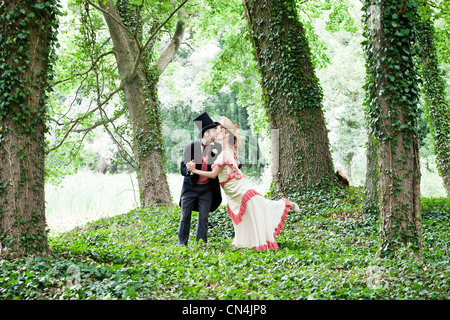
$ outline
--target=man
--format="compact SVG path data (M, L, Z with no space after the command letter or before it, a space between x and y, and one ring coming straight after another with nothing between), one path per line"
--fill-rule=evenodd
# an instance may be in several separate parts
M207 171L211 171L211 166L216 159L222 148L220 144L214 142L216 135L217 128L220 124L213 121L206 112L194 119L195 124L199 130L199 140L189 144L185 147L181 164L181 173L184 177L180 200L181 216L178 232L178 245L187 245L191 222L191 215L192 211L198 211L199 215L196 233L196 241L200 241L207 242L207 231L209 212L216 210L222 201L221 192L218 178L212 179L205 178L191 173L187 170L186 164L194 160L197 169Z

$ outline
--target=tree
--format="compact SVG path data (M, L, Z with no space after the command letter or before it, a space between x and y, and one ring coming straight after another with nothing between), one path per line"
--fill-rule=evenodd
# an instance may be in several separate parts
M417 49L419 54L419 61L423 82L423 90L426 109L431 127L431 131L435 142L435 151L437 158L438 170L443 179L447 193L450 197L450 109L446 99L445 88L445 82L440 72L437 52L435 44L435 29L433 23L435 19L431 19L432 13L431 9L426 1L421 1L421 17L418 23Z
M159 78L178 50L184 37L187 13L181 9L188 1L181 1L177 4L171 1L156 2L135 0L100 1L80 0L76 2L79 7L83 31L78 42L89 49L86 55L90 64L87 71L75 73L66 80L71 80L90 73L93 84L81 82L80 87L93 86L94 102L98 105L84 114L63 124L66 133L60 144L73 132L85 133L99 126L103 126L117 143L123 159L133 158L131 164L137 172L142 206L172 204L165 170L164 147L161 114L158 101L157 90ZM126 136L123 140L122 130L115 126L114 122L124 114L131 128L130 133L132 138L131 155L123 145L127 143ZM168 44L160 55L156 46L161 37L163 27L170 28L175 20L175 31ZM111 117L106 114L105 108L118 94L121 105ZM99 11L103 16L107 29L107 37L103 36L102 24L97 18ZM114 57L113 68L109 66L111 62L108 58L111 53ZM119 80L117 84L109 73L115 73ZM94 111L100 113L101 117L93 118ZM108 68L112 70L105 73ZM108 126L113 126L112 131ZM120 134L120 139L115 138ZM178 19L172 19L175 15ZM112 42L112 48L108 47ZM109 87L109 93L105 89ZM100 44L98 38L102 39Z
M322 91L312 63L310 50L303 26L298 17L296 1L269 0L265 1L243 0L244 11L253 42L256 58L262 77L261 84L271 130L278 130L278 143L273 145L274 164L278 163L278 168L273 169L275 191L290 195L300 195L317 188L326 189L337 184L330 152L328 137L322 109Z
M438 7L434 6L434 12L433 16L435 25L435 43L440 64L450 64L450 26L448 22L450 18L450 0L442 0L434 3L434 5L438 4Z
M368 137L366 153L366 175L364 189L364 203L363 210L366 218L378 219L379 215L379 184L378 151L378 147L376 138L369 132Z
M114 46L114 51L121 81L121 87L124 93L125 101L133 127L134 137L133 149L136 163L139 185L141 202L142 206L160 204L167 205L171 203L171 199L165 172L163 142L161 130L161 120L156 97L156 86L159 75L165 68L178 49L184 34L184 21L179 21L178 28L171 44L155 65L150 62L147 47L150 43L150 39L143 45L137 36L141 31L140 6L136 6L131 11L129 1L118 1L119 10L110 0L105 4L100 0L99 5L102 9ZM129 26L135 30L128 30Z
M379 205L381 225L381 255L389 255L400 247L409 245L418 253L422 248L420 185L420 172L417 135L418 101L418 85L417 72L413 59L414 54L413 45L416 38L417 2L412 0L389 0L379 1L373 0L364 2L365 35L364 48L366 56L366 83L367 97L366 104L370 127L370 134L374 136L378 144L379 188Z
M1 26L0 43L0 72L2 76L0 83L0 224L0 243L16 254L34 254L48 252L46 228L44 188L45 154L45 145L44 134L46 130L47 94L51 87L52 73L52 64L55 59L53 47L56 41L57 17L59 12L56 0L17 0L19 1L0 1L0 22Z

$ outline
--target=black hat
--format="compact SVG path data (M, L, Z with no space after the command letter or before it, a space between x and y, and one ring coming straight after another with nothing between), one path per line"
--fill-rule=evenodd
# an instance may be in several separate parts
M193 120L198 129L201 131L201 136L203 136L204 132L209 129L219 126L220 126L220 123L216 122L213 121L206 112L204 112Z

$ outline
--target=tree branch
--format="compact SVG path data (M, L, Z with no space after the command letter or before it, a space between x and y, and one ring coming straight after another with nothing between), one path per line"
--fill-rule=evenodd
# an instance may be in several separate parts
M100 7L93 3L89 0L87 0L87 3L103 13L106 14L112 19L122 28L134 38L137 43L139 43L139 41L135 33L131 32L131 30L126 27L121 20L118 19L108 11Z
M176 13L189 1L187 0L184 1L178 6L160 26L156 29L147 41L143 47L142 50L145 50L146 48L150 42L156 35L159 31L173 16Z
M125 110L124 109L126 108L123 108L119 113L119 114L113 117L109 118L103 119L100 121L98 121L92 125L91 126L79 129L75 129L71 131L77 133L78 133L92 130L99 126L109 123L111 123L120 118L123 114Z
M103 125L106 131L107 131L111 138L117 146L118 150L122 157L133 169L135 168L134 164L131 162L127 160L131 158L134 162L134 158L128 152L124 147L116 138L112 132L111 132L106 124L108 122L104 122ZM125 141L132 150L132 147L128 141L128 140L119 134L117 128L115 127L113 122L111 122L112 125L116 134L118 134L122 141ZM104 113L106 118L106 112L105 112L101 107L100 110L101 115L102 119Z
M96 65L101 58L110 54L114 54L114 51L111 50L111 51L106 52L97 57L97 58L88 70L84 72L75 74L65 79L61 80L55 82L55 85L59 84L63 82L68 81L75 77L82 76L88 74Z
M139 52L138 56L135 61L134 66L132 71L129 75L129 79L131 79L135 77L136 76L140 61L141 61L142 55L150 43L154 38L163 26L168 23L175 13L177 13L188 1L189 0L185 0L176 8L162 24L157 28L156 29L149 38L144 45L144 46L139 48ZM178 23L177 25L177 30L178 28Z
M398 16L399 14L399 16L406 12L408 10L406 0L403 0L401 7L397 13Z
M76 119L71 121L64 125L72 124L72 125L63 138L57 145L49 149L48 152L50 152L60 147L62 144L67 138L71 132L77 132L75 131L74 131L76 126L84 119L89 116L92 112L94 112L102 108L102 106L106 104L116 93L122 90L124 86L124 85L123 81L121 83L117 89L110 93L104 101L98 104L98 106L92 110L87 112L82 116Z
M185 29L185 22L184 18L187 14L184 12L179 14L179 16L182 20L177 22L177 26L173 37L171 41L168 46L158 59L156 62L156 64L161 74L173 58L178 50L181 44L184 37Z

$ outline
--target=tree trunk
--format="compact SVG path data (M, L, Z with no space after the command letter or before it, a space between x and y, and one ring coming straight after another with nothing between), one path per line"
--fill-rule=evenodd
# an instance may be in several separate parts
M262 76L262 87L269 118L273 141L272 148L274 183L275 192L287 195L300 196L316 188L327 189L338 184L334 172L325 122L322 109L322 91L312 65L309 46L305 37L304 29L298 18L295 1L269 0L260 1L250 0L243 0L244 10L253 41L256 57Z
M379 215L379 199L378 182L379 178L378 161L378 145L376 140L370 132L368 135L368 139L366 155L367 156L365 185L364 204L363 209L364 213L367 218L374 218L378 219Z
M368 105L371 128L378 142L379 152L379 174L381 233L381 255L389 255L399 247L410 244L415 252L422 251L421 218L420 189L420 173L416 122L418 114L418 91L417 74L413 64L412 45L415 39L414 29L417 18L417 7L414 0L385 0L383 1L365 1L365 10L371 10L372 14L376 13L375 22L368 26L365 33L367 39L365 49L367 57L368 89Z
M435 151L437 159L438 170L443 179L448 196L450 196L450 111L449 106L446 100L445 87L445 83L439 70L437 53L435 45L435 35L434 26L431 20L423 17L418 24L418 38L417 45L423 82L423 89L426 107L433 137L435 141ZM426 2L422 2L422 5L427 6Z
M0 235L1 248L8 248L8 252L21 255L46 253L49 251L46 231L44 186L45 160L45 145L44 134L46 130L46 90L50 88L48 82L53 54L53 45L56 40L55 31L57 27L57 9L55 5L44 4L44 1L18 1L0 2L0 23L2 27L0 38L0 63L1 82L0 89Z
M151 65L148 56L148 48L143 54L135 75L131 74L135 63L139 57L139 50L140 46L130 34L115 21L122 21L117 9L111 1L104 4L100 0L99 5L105 10L104 15L114 45L114 49L120 77L122 82L126 105L132 122L134 135L133 140L134 153L136 162L141 201L141 206L158 205L168 205L172 203L165 170L164 155L164 146L162 134L162 125L159 107L157 101L157 85L160 74L171 60L177 51L184 35L184 22L178 22L174 38L167 49L160 57L155 65Z

